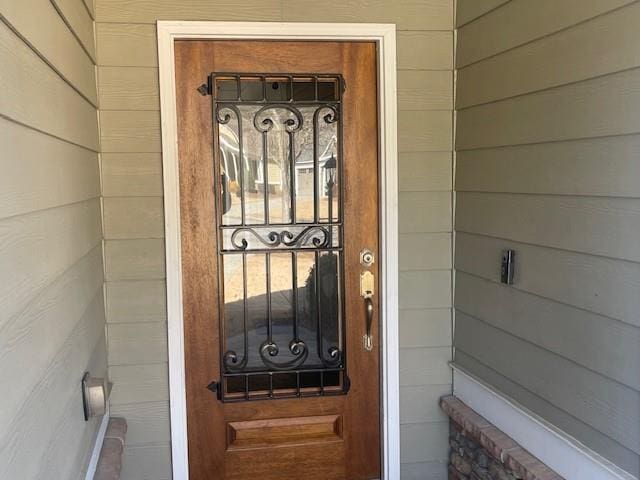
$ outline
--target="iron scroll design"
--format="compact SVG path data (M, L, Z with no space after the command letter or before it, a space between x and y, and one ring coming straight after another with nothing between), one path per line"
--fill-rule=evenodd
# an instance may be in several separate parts
M229 402L256 399L346 394L350 384L346 371L346 360L343 294L344 272L342 255L343 241L343 197L342 186L343 156L341 111L344 81L339 74L263 74L211 73L206 91L212 96L214 141L218 143L214 168L216 202L218 253L222 265L226 258L239 259L241 267L240 299L234 315L240 315L241 330L235 322L232 343L225 322L225 302L220 300L221 381L211 383L216 386L220 400ZM283 319L273 308L272 296L281 293L272 291L273 279L272 260L276 255L280 258L289 255L291 286L290 336L286 340L282 333ZM266 288L264 317L256 321L266 329L256 330L255 306L248 306L250 266L263 256ZM299 220L297 213L297 184L300 167L312 172L312 219ZM281 170L282 198L288 202L288 214L271 222L274 207L269 182L275 164ZM314 258L304 289L298 279L298 258ZM271 100L267 92L277 81L282 83L286 94ZM243 89L244 82L249 80L262 91L261 95L250 97ZM219 278L220 298L225 299L225 273L220 268ZM300 83L312 94L301 101L295 97ZM281 160L271 158L275 141L281 142ZM296 163L304 146L310 159L302 166ZM328 145L326 131L329 127L336 133ZM336 87L330 95L320 93L328 85ZM224 96L218 87L219 82L230 89ZM320 201L328 196L327 204L320 210ZM329 167L336 171L325 181ZM256 221L256 203L262 209ZM315 332L311 335L308 330L314 324ZM331 284L327 293L327 277Z
M267 233L266 238L259 233L256 229L249 227L242 227L235 229L231 235L230 240L233 247L238 250L247 250L249 243L246 238L242 238L245 233L249 233L264 246L273 248L281 246L302 248L310 246L317 248L325 248L330 246L331 234L327 227L319 225L312 225L306 227L301 231L296 234L288 230L277 231L273 230Z

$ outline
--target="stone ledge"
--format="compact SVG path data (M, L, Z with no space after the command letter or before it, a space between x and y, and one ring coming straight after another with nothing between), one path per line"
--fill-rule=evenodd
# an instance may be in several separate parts
M127 428L127 424L124 418L111 418L108 425L95 474L94 480L119 480L122 466L122 456L124 449L125 440Z
M524 449L512 439L454 396L446 396L441 398L440 403L441 409L451 418L451 438L450 442L452 450L450 457L449 474L449 480L491 480L495 479L506 480L564 480L560 476L539 460ZM483 458L489 455L491 459Z

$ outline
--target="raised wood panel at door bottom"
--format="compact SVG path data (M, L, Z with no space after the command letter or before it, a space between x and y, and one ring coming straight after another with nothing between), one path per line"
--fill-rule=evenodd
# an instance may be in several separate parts
M302 445L323 442L338 441L342 440L342 417L338 415L326 415L322 416L316 416L292 418L283 418L260 420L251 420L227 423L227 450L235 450L251 448L270 447L285 445Z

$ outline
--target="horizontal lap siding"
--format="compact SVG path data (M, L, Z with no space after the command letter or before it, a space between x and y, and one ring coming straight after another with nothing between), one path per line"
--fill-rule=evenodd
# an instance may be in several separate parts
M590 138L573 141L552 142L457 152L457 188L462 191L547 194L552 195L562 195L640 198L640 161L630 161L640 153L640 134L608 137Z
M458 150L469 150L502 146L531 144L599 137L634 134L640 133L640 113L636 107L640 99L640 92L637 88L640 77L640 67L629 70L521 96L459 110L457 116L459 128L456 141ZM524 122L514 122L514 118L523 118Z
M562 30L567 30L576 25L619 7L633 3L636 0L564 0L560 2L556 0L537 0L533 3L529 0L458 0L458 20L467 17L465 10L473 9L486 14L482 16L474 14L478 18L459 29L458 33L459 47L456 53L456 63L459 68L525 44L531 43Z
M501 5L509 1L510 0L457 0L456 11L456 26L460 27L490 12Z
M603 197L549 196L545 195L459 192L457 200L459 207L456 223L457 230L465 232L476 233L546 246L639 262L640 258L640 242L634 241L634 237L640 230L640 199Z
M152 444L134 447L126 448L123 455L121 477L123 479L142 479L165 480L171 480L171 446L169 442L161 442Z
M16 35L6 23L1 23L0 28L0 62L3 66L1 75L4 92L0 99L0 110L3 116L16 122L93 151L98 151L97 120L95 107L75 90L73 86L45 63L39 55Z
M640 257L637 240L640 224L638 175L640 171L640 89L640 51L635 40L640 10L636 1L571 0L564 2L511 0L463 25L458 34L456 214L456 356L455 361L632 474L640 475L640 323L639 319ZM516 278L513 286L499 284L499 262L502 249L516 249Z
M614 72L636 67L640 53L640 44L637 40L636 26L640 23L640 3L627 7L582 23L574 27L460 69L457 78L459 90L456 100L457 106L461 108L575 82ZM567 57L567 52L574 53Z
M92 14L85 4L83 0L51 0L55 7L65 19L71 31L87 54L88 54L95 65L96 56L95 43L94 26ZM92 91L95 96L97 94L95 87Z
M90 53L93 48L90 43L93 35L93 22L90 16L80 10L81 0L58 0L54 1L38 0L24 0L20 1L2 0L2 14L6 23L19 33L23 40L37 52L48 65L50 73L55 73L68 82L69 86L95 106L97 105L95 66ZM26 93L36 93L32 90L25 89ZM95 129L90 132L95 135Z
M509 288L493 281L486 280L460 271L456 277L456 307L459 311L474 317L485 319L487 323L586 367L602 375L629 386L634 389L640 391L640 378L636 367L640 364L640 329L618 321L525 292ZM566 338L571 338L571 342L567 342ZM555 332L554 336L547 333Z
M14 479L83 478L101 419L84 420L79 384L85 370L99 377L107 376L103 274L97 99L93 21L82 0L28 0L20 2L2 1L2 19L0 23L0 82L3 88L0 104L0 254L0 386L3 397L0 413L0 478Z
M95 152L61 140L24 126L5 118L0 118L0 143L4 147L0 159L0 218L10 217L96 198L100 191L100 178L97 155Z
M453 4L451 0L350 1L247 1L98 0L96 4L96 28L101 131L105 234L106 289L110 374L115 384L112 405L141 419L137 421L125 452L123 479L168 478L170 463L163 454L168 451L168 437L154 438L153 431L168 428L168 418L159 407L168 399L164 257L158 69L155 21L160 20L221 20L361 22L392 22L398 26L399 180L400 202L401 362L402 442L403 480L427 476L436 480L446 478L446 420L437 407L437 397L451 391L451 376L446 363L451 359L452 210ZM424 361L432 364L429 372L421 372ZM157 414L141 416L149 405Z
M493 237L458 232L456 236L456 269L495 282L499 282L499 270L496 266L496 258L500 256L501 250L510 247L518 251L516 281L512 288L521 290L624 322L640 328L640 319L637 314L640 309L640 298L637 294L640 288L640 264L633 262L524 243Z

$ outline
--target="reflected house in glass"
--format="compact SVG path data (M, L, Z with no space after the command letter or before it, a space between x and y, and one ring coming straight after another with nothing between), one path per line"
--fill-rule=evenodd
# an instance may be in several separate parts
M264 166L260 148L255 142L255 136L250 134L245 137L242 159L240 157L239 139L235 130L227 124L219 125L218 137L222 164L221 168L227 183L225 187L229 193L239 196L240 192L240 165L243 164L245 175L245 192L262 193L264 189ZM312 200L314 180L314 154L312 141L307 138L297 138L297 146L294 164L295 168L295 194L299 200L305 196L308 202ZM319 182L321 187L319 193L321 197L328 197L330 180L328 176L328 162L335 168L336 156L338 149L336 131L323 130L320 134L320 143L324 147L318 159L318 164L320 175ZM289 176L283 175L282 154L282 145L279 152L271 152L268 161L268 179L267 184L270 193L281 194L289 189ZM275 151L278 142L269 147Z

